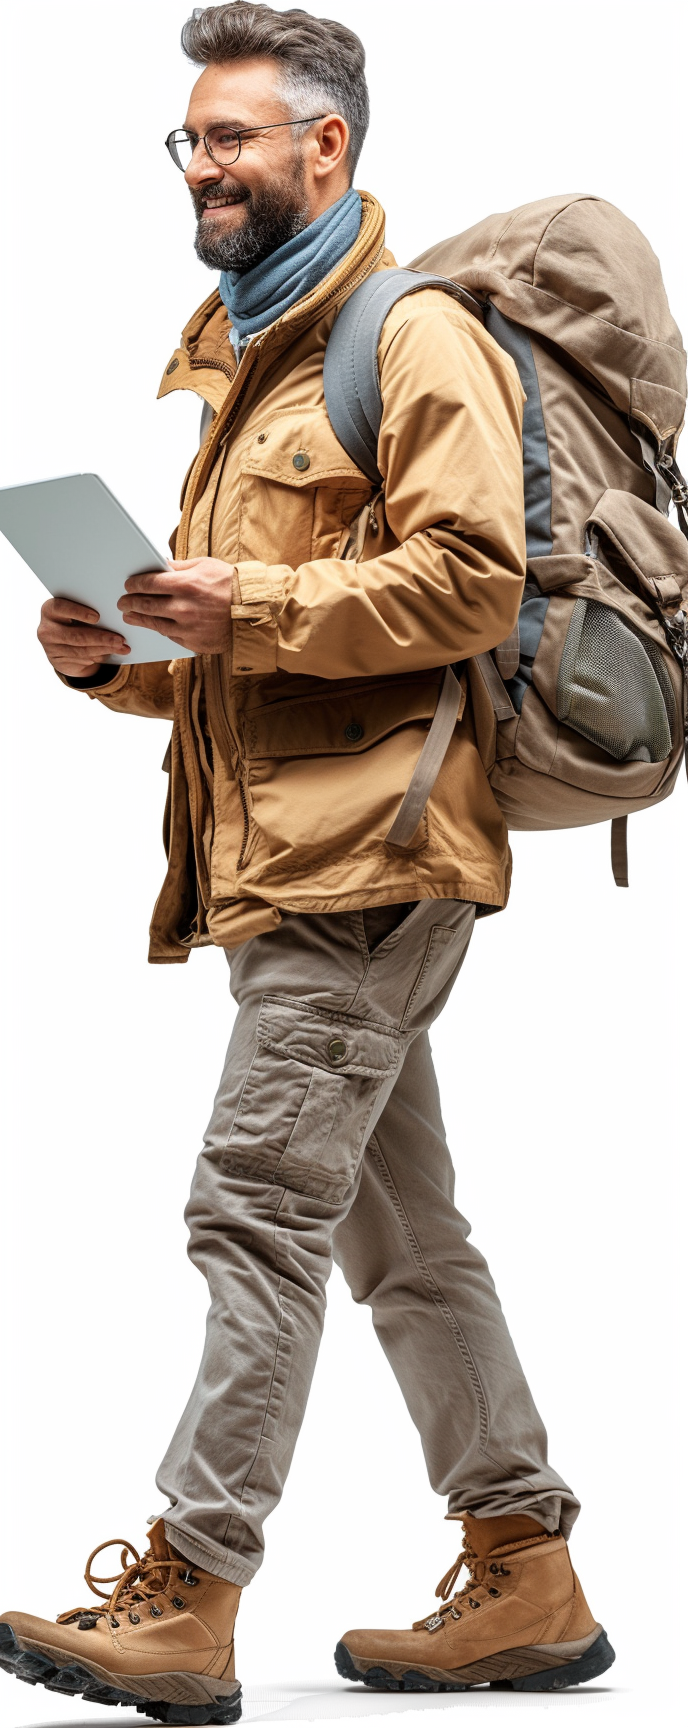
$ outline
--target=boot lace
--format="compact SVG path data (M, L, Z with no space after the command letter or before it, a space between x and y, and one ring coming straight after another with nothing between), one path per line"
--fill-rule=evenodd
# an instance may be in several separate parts
M126 1611L135 1623L137 1605L148 1605L151 1612L155 1612L154 1599L162 1592L166 1592L175 1574L183 1584L192 1585L197 1583L192 1567L182 1558L160 1559L148 1548L141 1557L133 1545L118 1538L101 1543L91 1554L87 1562L84 1576L89 1589L104 1602L102 1607L75 1608L59 1615L57 1624L78 1621L85 1631L95 1626L99 1618L106 1617L111 1625L117 1625L116 1613ZM121 1572L108 1577L99 1577L93 1574L92 1567L98 1555L112 1547L121 1547ZM173 1597L173 1606L184 1607L185 1603L178 1597ZM115 1587L110 1593L99 1587L113 1583Z
M413 1630L437 1631L443 1624L445 1616L449 1615L455 1620L459 1620L466 1609L479 1609L485 1597L485 1592L492 1597L500 1596L501 1591L495 1582L489 1583L489 1575L508 1576L511 1569L503 1563L492 1562L479 1558L464 1531L463 1547L456 1560L440 1581L434 1594L442 1600L443 1606L429 1617L414 1622ZM448 1600L464 1565L469 1573L468 1582Z

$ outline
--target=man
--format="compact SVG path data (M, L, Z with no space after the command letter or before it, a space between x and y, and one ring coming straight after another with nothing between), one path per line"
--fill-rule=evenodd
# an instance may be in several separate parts
M439 288L405 297L385 319L378 355L384 408L379 447L383 492L374 490L338 442L324 410L323 355L337 311L362 279L391 265L380 205L351 186L369 115L361 43L343 25L240 1L195 12L182 33L187 55L202 68L183 125L166 142L191 191L198 220L197 253L221 281L189 323L160 390L194 389L205 401L203 443L188 475L170 572L132 577L121 600L123 639L103 630L88 609L55 599L45 603L38 637L62 680L116 711L173 718L166 836L168 871L151 923L151 960L185 961L191 948L215 942L227 951L238 1012L188 1211L191 1256L210 1282L211 1312L200 1373L156 1479L169 1504L142 1559L125 1550L113 1593L52 1623L10 1612L0 1624L1 1657L10 1669L107 1702L141 1703L162 1721L233 1721L240 1711L233 1642L239 1595L262 1561L264 1520L280 1496L304 1411L322 1328L326 1284L333 1254L358 1300L365 1300L421 1436L431 1482L464 1525L469 1584L452 1595L461 1561L441 1583L442 1608L408 1631L350 1632L337 1649L339 1672L380 1685L428 1689L497 1681L535 1689L593 1678L614 1658L572 1572L566 1543L579 1503L547 1461L546 1441L485 1264L457 1210L427 1035L461 967L476 915L505 905L509 875L508 839L479 755L468 677L462 675L458 724L414 832L402 842L391 832L438 703L445 669L503 641L517 617L524 573L520 386L512 363L464 308ZM122 669L107 663L135 622L173 637L195 657Z

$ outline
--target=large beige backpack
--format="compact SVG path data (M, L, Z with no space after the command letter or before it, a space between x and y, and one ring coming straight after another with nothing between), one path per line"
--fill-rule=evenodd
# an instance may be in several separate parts
M408 271L385 272L367 280L345 304L334 326L325 362L326 401L337 435L374 480L381 400L375 353L382 323L395 299L434 280L462 299L515 361L526 395L523 440L528 573L517 629L495 652L468 663L479 744L495 795L511 829L558 829L612 819L612 860L616 881L627 885L626 817L670 794L683 757L688 709L688 493L674 457L686 406L686 357L667 300L658 260L638 228L610 203L590 196L546 198L487 220L424 253ZM393 838L400 841L438 768L452 725L452 694L445 679L442 702ZM683 533L667 519L673 501Z

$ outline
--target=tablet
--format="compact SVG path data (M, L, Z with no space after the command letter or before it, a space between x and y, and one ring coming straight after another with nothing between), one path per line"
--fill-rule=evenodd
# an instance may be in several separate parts
M108 655L107 663L129 665L191 656L191 651L150 629L124 624L117 604L129 576L151 570L165 571L168 564L97 474L77 474L21 486L0 489L0 530L52 595L71 599L97 609L103 626L122 634L131 647L130 655Z

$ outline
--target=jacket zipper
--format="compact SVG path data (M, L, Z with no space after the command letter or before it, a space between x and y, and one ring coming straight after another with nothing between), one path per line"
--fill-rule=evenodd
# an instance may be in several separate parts
M239 770L237 774L237 781L242 805L243 817L243 835L236 867L239 871L243 866L248 842L250 822L247 799L239 764Z
M209 359L189 358L189 364L190 368L208 369L216 369L222 371L232 382L237 375L238 367L232 369L227 363L217 359Z

